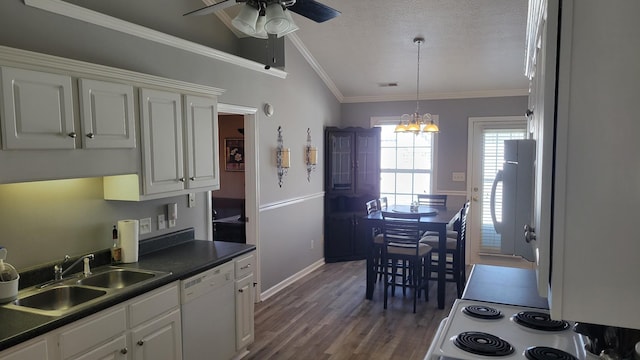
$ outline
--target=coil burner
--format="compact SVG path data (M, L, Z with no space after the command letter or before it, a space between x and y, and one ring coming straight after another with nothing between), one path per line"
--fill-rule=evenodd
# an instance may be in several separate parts
M501 311L495 308L487 306L481 305L468 305L463 308L462 312L470 316L475 318L491 320L492 319L498 319L504 317Z
M492 356L504 356L514 353L514 348L508 342L496 336L487 333L479 332L462 332L456 336L454 343L457 347L463 350L477 355Z
M579 360L574 356L564 351L557 349L549 347L541 346L534 346L536 347L531 347L526 350L525 353L526 358L530 360Z

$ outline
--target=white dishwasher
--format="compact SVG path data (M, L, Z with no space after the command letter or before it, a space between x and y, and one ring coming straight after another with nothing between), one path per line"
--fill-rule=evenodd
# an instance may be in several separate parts
M235 297L234 278L234 262L232 261L203 272L190 278L181 281L181 300L183 343L183 360L219 359L224 360L232 358L236 351Z

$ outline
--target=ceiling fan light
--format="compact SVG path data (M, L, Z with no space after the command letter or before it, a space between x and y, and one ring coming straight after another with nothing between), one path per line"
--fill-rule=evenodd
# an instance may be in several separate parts
M278 3L272 3L267 6L265 11L265 15L266 19L265 28L266 32L270 34L276 34L281 33L285 31L290 27L290 23L287 19L284 13L282 6Z
M268 39L268 34L266 31L264 26L266 22L266 17L264 16L259 16L256 25L256 32L252 36L257 38L264 39Z
M289 27L284 31L277 34L278 39L279 38L286 35L294 32L298 30L299 28L295 23L291 15L291 11L285 9L284 12L285 17L289 23Z
M255 8L247 4L245 4L240 12L231 22L234 27L245 34L253 36L256 32L256 25L259 15L258 9Z

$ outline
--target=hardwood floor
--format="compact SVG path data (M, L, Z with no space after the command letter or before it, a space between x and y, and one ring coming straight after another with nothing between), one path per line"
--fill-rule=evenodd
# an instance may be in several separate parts
M403 298L401 288L396 288L396 297L389 297L388 310L383 309L383 286L377 282L372 301L365 300L365 261L355 261L326 264L255 307L255 341L249 348L248 359L423 359L439 323L449 312L456 295L455 283L447 283L446 309L437 310L436 284L433 280L430 284L429 302L419 299L416 314L412 313L412 297L409 291Z

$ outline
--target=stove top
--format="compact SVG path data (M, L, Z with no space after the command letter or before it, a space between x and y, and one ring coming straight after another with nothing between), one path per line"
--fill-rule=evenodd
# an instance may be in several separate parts
M556 359L577 360L591 360L584 347L586 338L572 330L573 326L572 322L551 320L547 310L518 306L488 303L479 301L458 299L454 303L448 318L443 321L435 336L425 360L449 359L472 360L486 359L505 360L519 359L538 360Z

